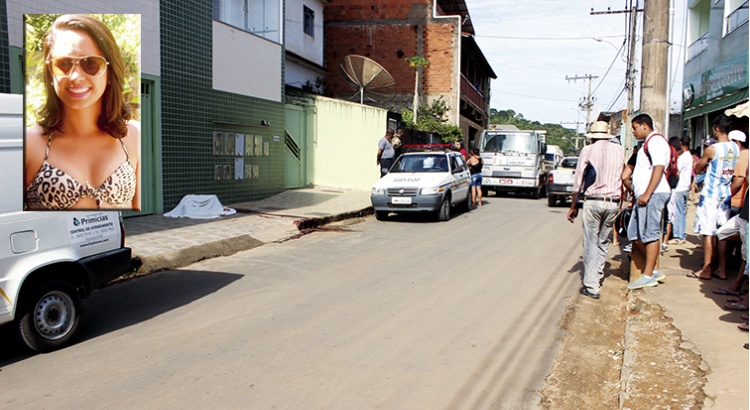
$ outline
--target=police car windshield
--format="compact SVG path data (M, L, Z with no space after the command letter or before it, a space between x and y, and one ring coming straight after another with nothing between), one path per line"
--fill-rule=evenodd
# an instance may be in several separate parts
M418 154L416 155L402 155L393 166L390 171L390 173L411 173L434 172L448 172L449 170L448 160L444 154Z
M482 147L482 152L516 153L523 154L537 154L536 135L525 133L521 134L505 133L489 133L484 136Z

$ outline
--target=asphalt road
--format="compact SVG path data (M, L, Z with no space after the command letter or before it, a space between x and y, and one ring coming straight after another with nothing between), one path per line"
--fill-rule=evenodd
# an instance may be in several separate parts
M545 199L486 198L485 206L442 223L400 217L381 223L371 217L343 232L322 232L191 265L183 270L159 273L114 285L95 294L87 303L86 328L81 342L61 351L43 355L26 355L15 350L0 352L0 402L4 408L122 408L443 409L534 408L539 401L541 390L559 346L559 321L569 298L578 297L581 226L565 221L565 208L547 208Z

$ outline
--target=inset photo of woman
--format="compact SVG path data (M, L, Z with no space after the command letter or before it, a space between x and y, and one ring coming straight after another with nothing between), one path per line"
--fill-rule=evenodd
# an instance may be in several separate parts
M24 159L24 210L140 210L140 136L139 113L140 89L140 15L93 15L73 14L59 15L25 15L25 120Z

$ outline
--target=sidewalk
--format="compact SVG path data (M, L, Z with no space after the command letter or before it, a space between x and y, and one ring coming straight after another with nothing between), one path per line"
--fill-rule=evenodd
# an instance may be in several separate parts
M695 245L702 244L700 236L691 234L695 212L695 205L691 200L688 205L687 231L688 235L686 244L680 245L669 245L669 250L661 256L661 269L668 277L665 283L653 288L630 292L629 298L637 297L647 302L660 305L673 320L673 324L682 334L684 348L693 350L700 354L703 361L702 367L706 374L707 382L703 389L707 397L703 408L730 409L748 409L748 351L743 348L743 344L748 342L748 333L738 329L737 325L744 322L740 317L743 312L729 311L723 308L730 296L715 295L712 290L728 286L735 276L737 268L728 267L729 280L720 280L716 278L707 281L686 277L687 273L700 271L703 263L703 250Z
M237 210L236 215L206 220L183 218L171 218L160 215L151 215L124 219L126 234L126 246L133 248L133 254L141 259L142 265L136 274L140 275L161 270L180 267L208 258L227 255L273 242L280 241L297 235L300 231L338 220L365 215L372 212L369 196L369 192L332 190L317 188L288 190L274 196L258 201L224 205Z

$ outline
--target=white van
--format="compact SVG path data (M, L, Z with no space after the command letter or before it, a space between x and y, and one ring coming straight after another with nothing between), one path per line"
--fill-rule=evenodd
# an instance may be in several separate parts
M74 340L81 326L82 310L82 299L131 268L131 250L124 246L124 230L119 212L105 211L66 212L62 211L33 212L23 211L23 144L22 95L0 94L0 172L2 176L0 202L0 325L13 326L21 342L33 350L47 352L66 346Z

